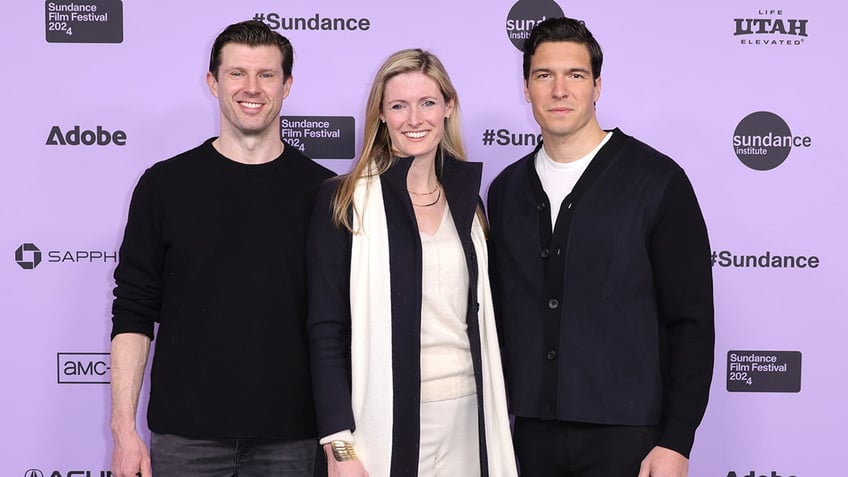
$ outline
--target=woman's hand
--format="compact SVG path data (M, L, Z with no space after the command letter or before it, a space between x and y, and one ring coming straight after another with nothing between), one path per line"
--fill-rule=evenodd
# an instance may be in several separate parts
M361 461L357 458L349 460L338 461L334 456L331 443L328 443L323 446L328 464L328 477L368 477L368 473L365 469Z

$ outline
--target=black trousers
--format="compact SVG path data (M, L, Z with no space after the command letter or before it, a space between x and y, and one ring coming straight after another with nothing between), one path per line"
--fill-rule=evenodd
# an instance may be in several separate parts
M529 418L515 417L514 439L521 477L637 477L641 462L655 445L654 427L645 426L616 426L544 420Z

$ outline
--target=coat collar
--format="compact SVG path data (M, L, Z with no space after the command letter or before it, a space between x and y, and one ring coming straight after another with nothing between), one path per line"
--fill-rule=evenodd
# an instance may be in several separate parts
M476 209L480 201L479 193L482 177L483 163L462 161L446 154L442 160L443 166L441 170L437 170L437 175L442 185L458 231L470 231ZM407 192L407 175L414 159L413 157L397 158L395 162L381 177L396 197L401 199L407 204L409 213L414 216L414 212L411 201Z

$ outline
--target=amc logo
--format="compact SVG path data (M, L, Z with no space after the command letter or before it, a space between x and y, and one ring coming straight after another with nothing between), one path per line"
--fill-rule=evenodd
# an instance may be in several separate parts
M60 384L106 384L110 383L110 370L111 362L109 353L57 353L57 382Z

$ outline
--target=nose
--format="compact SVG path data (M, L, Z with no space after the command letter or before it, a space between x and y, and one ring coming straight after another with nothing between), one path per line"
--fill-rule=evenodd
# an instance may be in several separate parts
M423 114L419 107L412 107L408 109L410 110L408 121L410 125L417 125L422 123Z
M552 94L556 99L560 99L568 96L567 78L563 76L557 76L555 80L553 89Z
M247 80L245 84L245 91L249 93L256 93L259 89L259 82L257 77L253 75L247 75Z

